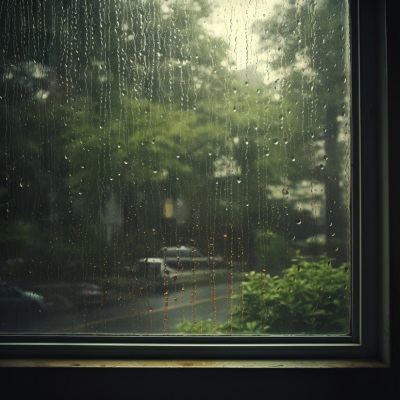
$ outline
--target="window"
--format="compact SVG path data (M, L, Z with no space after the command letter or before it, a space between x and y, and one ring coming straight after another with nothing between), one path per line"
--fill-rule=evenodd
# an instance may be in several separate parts
M3 123L1 201L2 206L0 247L3 255L0 279L29 294L41 317L2 322L1 329L5 350L19 352L31 341L37 353L44 346L58 352L114 354L120 351L133 356L193 356L250 357L288 356L365 357L378 354L379 335L375 323L379 316L372 305L378 300L377 282L383 262L374 245L384 228L375 210L385 208L375 194L380 192L381 159L373 152L383 144L378 118L365 111L375 107L381 113L375 61L364 51L370 38L378 49L374 29L368 34L365 21L377 26L370 6L344 0L259 1L255 4L237 1L129 0L88 2L79 0L19 2L8 0L1 7L1 116Z

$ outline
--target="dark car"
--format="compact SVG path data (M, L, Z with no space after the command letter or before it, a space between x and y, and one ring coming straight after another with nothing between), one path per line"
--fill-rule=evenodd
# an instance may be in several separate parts
M105 300L105 293L100 285L88 282L68 282L64 283L57 283L37 285L34 288L39 292L45 294L48 299L52 302L53 306L59 310L66 310L74 308L78 308L103 305Z
M26 291L16 286L1 282L0 283L0 328L8 328L18 326L24 326L24 324L43 318L46 314L48 310L48 306L43 296L35 292L30 291Z

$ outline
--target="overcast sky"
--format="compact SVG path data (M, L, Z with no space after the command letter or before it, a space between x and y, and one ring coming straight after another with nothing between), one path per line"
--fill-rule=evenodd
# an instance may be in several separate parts
M231 49L230 58L236 62L237 69L240 70L252 65L257 65L260 72L265 72L265 56L257 52L258 41L258 37L252 33L252 25L256 20L265 19L271 16L276 0L213 0L212 3L215 4L214 9L213 17L204 22L204 26L213 34L223 37L228 43Z

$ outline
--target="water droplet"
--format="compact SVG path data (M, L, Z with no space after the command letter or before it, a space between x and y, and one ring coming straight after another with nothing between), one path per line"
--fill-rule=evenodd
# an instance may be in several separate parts
M269 148L267 151L266 149L265 156L268 157L269 157L270 153Z
M276 138L274 139L273 140L274 145L277 145L279 142L280 141Z
M235 112L237 112L237 109L235 105L233 108L234 113Z
M343 75L341 78L342 82L345 83L346 83L347 79L346 76Z
M154 174L157 174L158 172L159 171L155 168L153 171Z
M180 159L180 155L176 155L176 158L179 159Z
M296 159L293 155L291 158L292 163L293 162L297 161L296 160Z
M319 167L322 171L324 169L324 165L322 164L320 164Z
M289 193L289 191L285 188L282 189L282 194L284 195L288 195Z
M240 185L241 182L241 178L239 177L237 177L237 181Z
M127 165L128 163L128 161L124 160L124 164Z
M292 233L291 232L288 236L288 240L292 241L295 240L295 235Z
M283 141L285 145L288 143L288 139L286 138L284 138Z
M249 143L249 141L247 137L245 139L245 144L248 145Z
M247 80L245 83L245 86L249 86L249 82Z
M280 116L279 114L279 118L282 122L284 118L284 116L282 114Z
M299 218L295 220L295 223L298 225L300 225L302 222L300 218Z
M325 154L323 158L326 160L328 160L328 156L326 155Z
M233 92L236 93L237 93L237 88L235 87L233 87Z

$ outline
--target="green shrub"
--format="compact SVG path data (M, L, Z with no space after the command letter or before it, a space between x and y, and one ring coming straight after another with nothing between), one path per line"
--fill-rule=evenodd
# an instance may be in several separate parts
M178 327L181 333L267 334L347 334L349 329L350 307L350 275L345 264L336 267L332 266L332 260L324 256L319 261L307 261L298 254L289 268L285 269L282 277L272 276L268 274L252 272L245 274L241 294L235 297L241 306L234 310L232 320L222 324L213 324L209 321L200 321L196 323L187 322L181 323Z
M267 272L273 275L278 275L282 274L283 269L290 265L290 261L293 254L291 254L291 250L288 245L288 240L286 240L279 234L269 231L259 231L257 234L255 244L255 254L257 265L261 267L261 269L267 269Z

